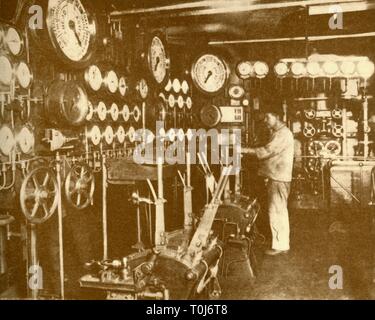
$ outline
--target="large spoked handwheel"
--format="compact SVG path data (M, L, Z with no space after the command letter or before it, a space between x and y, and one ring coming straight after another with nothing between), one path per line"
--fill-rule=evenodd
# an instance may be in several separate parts
M89 166L84 164L77 164L72 167L66 178L65 183L65 191L66 197L70 205L79 210L82 210L88 207L92 201L94 193L95 187L95 183L94 176L93 172Z
M57 181L53 171L51 169L44 167L41 167L34 169L28 173L22 183L20 191L20 203L23 213L28 221L33 224L40 224L48 220L54 213L58 204L59 190Z

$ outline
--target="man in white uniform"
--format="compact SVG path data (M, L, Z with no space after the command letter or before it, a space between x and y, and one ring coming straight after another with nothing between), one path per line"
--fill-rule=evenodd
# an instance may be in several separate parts
M288 252L290 248L289 243L289 217L287 208L292 176L294 153L294 138L292 133L285 124L280 119L280 115L278 110L268 110L265 114L265 124L271 132L271 136L270 140L266 145L256 148L243 148L242 153L254 155L259 159L259 166L258 175L262 177L266 180L268 211L272 236L272 249L265 252L269 255L276 255Z

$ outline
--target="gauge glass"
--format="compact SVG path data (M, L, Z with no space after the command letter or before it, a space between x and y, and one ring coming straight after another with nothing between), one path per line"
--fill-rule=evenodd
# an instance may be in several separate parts
M179 80L179 78L178 80L177 78L173 80L172 86L173 90L175 93L179 93L181 90L181 84Z
M100 101L97 107L97 114L100 121L105 121L107 116L107 108L104 102Z
M5 156L9 156L13 149L14 149L16 142L14 135L11 129L7 126L3 126L0 130L0 150Z
M117 129L116 135L117 139L120 144L123 144L125 141L126 134L123 126L119 126L118 131Z
M128 131L127 135L129 140L131 143L135 142L135 138L136 132L134 128L134 127L131 126Z
M11 83L13 76L13 69L12 65L10 61L7 57L3 56L0 56L0 71L1 69L0 76L0 83L4 85L9 86Z
M130 117L130 110L128 106L128 105L125 104L123 107L122 113L124 121L127 122L129 121Z
M95 127L94 125L90 131L89 136L89 137L93 145L96 146L100 144L102 136L101 137L101 132L99 127L95 125Z
M238 76L242 79L246 79L250 78L254 71L254 69L252 63L249 61L242 61L244 62L240 62L237 66L237 70Z
M92 65L86 70L85 75L85 80L88 84L91 89L95 91L99 91L102 85L103 79L102 74L98 66L94 65Z
M186 101L186 105L189 110L192 109L193 103L191 97L187 97Z
M141 79L138 83L138 84L137 88L142 99L146 99L148 95L149 89L148 85L145 79Z
M106 86L110 93L114 94L115 93L116 93L119 87L119 81L116 73L112 70L108 72L107 73L105 79Z
M177 100L178 107L181 109L184 107L184 100L182 96L179 96Z
M192 70L192 76L195 83L197 87L201 90L206 93L212 94L216 93L221 90L224 86L227 80L228 76L228 69L224 61L217 56L212 54L205 54L200 57L194 64Z
M28 65L24 62L20 62L16 70L16 77L19 84L23 89L28 89L30 86L32 82L32 77L33 79L32 73Z
M152 39L149 51L149 66L152 72L152 74L157 83L160 84L165 80L169 66L169 63L164 45L162 41L159 37L156 36Z
M111 107L110 112L112 119L112 120L116 122L118 120L119 116L119 109L116 103L113 103Z
M187 81L185 80L184 80L181 85L181 87L183 94L187 95L185 94L187 94L189 90L189 86Z
M22 153L27 154L31 152L33 148L35 143L35 139L34 135L28 127L24 126L20 131L17 136L17 142Z
M107 126L104 132L104 136L105 142L109 145L113 143L114 139L114 132L112 127L111 126Z
M8 49L13 55L17 56L21 54L23 46L23 42L22 38L20 34L15 28L11 27L10 27L7 32L5 38L5 43Z
M174 106L176 101L174 96L172 95L174 94L170 94L168 98L168 103L169 107L173 108Z

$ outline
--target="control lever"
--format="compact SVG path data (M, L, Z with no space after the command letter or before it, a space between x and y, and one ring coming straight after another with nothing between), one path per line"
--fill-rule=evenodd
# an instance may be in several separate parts
M74 147L72 146L63 146L65 145L72 142L77 141L79 141L79 138L69 138L63 135L60 131L53 129L46 129L45 134L45 138L43 138L43 141L48 143L50 146L50 150L52 151L56 151L62 149L70 149Z

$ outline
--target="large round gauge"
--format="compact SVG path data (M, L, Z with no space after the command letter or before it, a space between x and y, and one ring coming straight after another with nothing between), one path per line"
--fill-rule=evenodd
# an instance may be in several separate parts
M5 125L0 128L0 150L3 155L8 156L9 156L13 149L14 149L16 142L13 132L10 127L9 127Z
M23 154L29 154L32 150L34 147L35 142L35 138L33 133L27 126L23 126L17 135L16 140L18 145L20 149Z
M113 94L116 93L119 87L119 80L117 74L112 70L108 72L107 72L104 79L104 83L108 91Z
M16 77L17 81L19 84L23 89L27 89L29 88L31 84L33 79L33 75L28 65L24 62L20 62L16 68Z
M209 94L214 94L219 92L224 86L227 80L229 72L228 68L226 64L222 59L215 55L211 54L204 54L197 59L193 65L191 75L192 73L192 78L196 86L202 91Z
M142 99L146 99L148 95L149 89L148 85L145 79L141 79L138 83L137 85L137 89Z
M0 56L0 71L1 69L0 76L0 84L7 86L8 86L11 84L13 76L13 67L9 59L5 56Z
M154 36L149 47L148 57L149 67L154 78L158 84L162 84L164 81L166 79L169 67L169 59L167 55L165 47L162 40L158 36Z
M71 63L79 63L86 62L92 55L97 30L96 29L96 22L83 5L81 0L48 0L48 6L47 27L53 46L64 60Z
M98 66L94 65L91 65L86 71L84 77L86 82L93 91L99 91L102 85L103 79L101 71Z
M17 56L21 54L23 49L23 42L22 38L20 34L15 28L11 27L7 30L5 37L5 44L7 48L13 55Z

